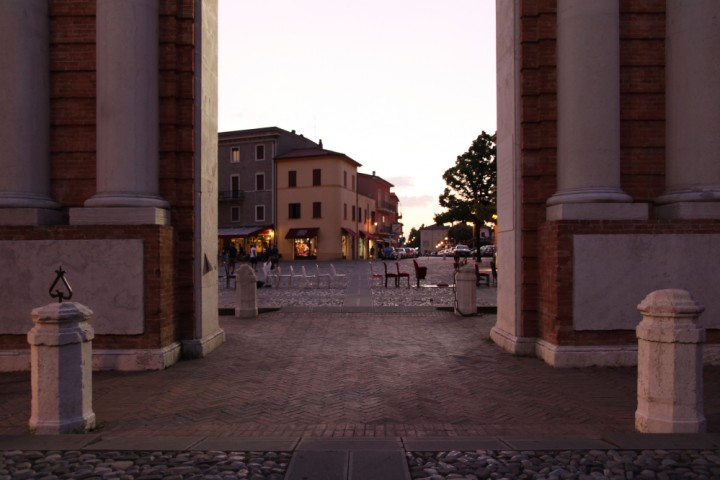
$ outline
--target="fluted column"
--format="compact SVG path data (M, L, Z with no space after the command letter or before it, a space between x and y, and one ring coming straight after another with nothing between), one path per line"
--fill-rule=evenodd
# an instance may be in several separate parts
M97 0L97 193L85 202L85 208L71 212L72 223L165 223L168 203L159 197L158 167L159 159L159 25L157 0ZM103 208L100 216L93 208Z
M658 216L674 218L720 218L720 88L720 3L716 0L667 0L666 45L666 192L655 201L661 205L655 209Z
M0 4L0 147L0 224L23 224L56 223L60 212L51 211L41 212L46 209L56 209L60 206L50 198L50 182L49 127L50 123L49 80L49 28L47 0L3 0Z
M642 218L647 216L647 205L631 205L632 198L620 189L620 79L619 56L619 0L557 0L558 150L557 192L548 200L548 219L591 219Z

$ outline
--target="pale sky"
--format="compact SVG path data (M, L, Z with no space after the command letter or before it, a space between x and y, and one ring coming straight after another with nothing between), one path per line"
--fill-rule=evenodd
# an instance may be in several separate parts
M324 148L343 153L362 164L359 172L376 174L395 185L406 237L412 228L433 224L433 214L443 211L437 201L445 186L442 175L469 146L482 130L493 133L496 127L495 45L495 0L234 0L219 0L219 131L225 131L275 126L302 134L315 141L322 139Z

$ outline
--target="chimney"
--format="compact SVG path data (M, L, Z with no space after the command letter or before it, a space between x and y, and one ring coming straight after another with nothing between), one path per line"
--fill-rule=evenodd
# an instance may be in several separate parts
M375 177L376 175L376 171L372 171L372 176Z
M322 150L323 147L323 143L321 138L319 141L319 146Z

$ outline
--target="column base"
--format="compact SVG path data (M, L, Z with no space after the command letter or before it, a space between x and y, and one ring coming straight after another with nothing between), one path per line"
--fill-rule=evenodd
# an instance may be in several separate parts
M31 225L56 225L65 224L67 220L66 214L62 211L57 209L39 208L6 208L0 207L0 225L24 226Z
M153 207L87 207L85 208L71 208L69 211L71 225L157 225L170 226L170 213L168 209Z
M665 219L720 219L720 202L701 202L694 201L690 202L679 202L655 206L654 211L655 217Z
M185 340L182 342L183 354L183 358L203 358L213 351L221 346L226 341L226 336L223 329L220 329L212 334L200 339Z
M524 356L535 356L535 347L537 339L534 337L519 337L495 326L491 329L490 336L494 343L507 352L513 354Z
M564 220L647 220L649 216L649 205L646 203L620 203L601 202L597 203L564 203L549 205L546 210L546 219L549 221Z
M35 434L42 435L75 434L88 432L96 427L96 416L94 412L89 412L80 417L70 419L46 420L41 420L31 417L28 426L30 431Z

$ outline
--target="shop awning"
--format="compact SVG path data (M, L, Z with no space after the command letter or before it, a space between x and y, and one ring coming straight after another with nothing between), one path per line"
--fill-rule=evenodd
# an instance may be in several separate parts
M287 239L308 238L317 237L319 228L293 228L288 231L285 237Z
M357 237L357 233L353 230L348 228L342 227L341 226L341 231L354 237Z
M248 237L256 235L268 228L268 226L252 226L248 227L244 227L222 228L218 229L218 237Z
M367 232L361 231L360 230L360 235L363 236L369 240L375 240L379 239L373 234Z

